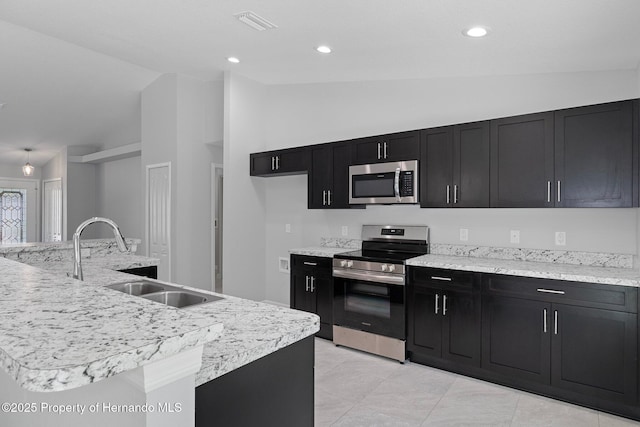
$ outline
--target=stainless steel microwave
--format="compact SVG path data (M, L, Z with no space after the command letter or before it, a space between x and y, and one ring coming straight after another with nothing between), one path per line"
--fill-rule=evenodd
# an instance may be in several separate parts
M415 204L419 202L418 175L418 160L391 162L349 166L349 204Z

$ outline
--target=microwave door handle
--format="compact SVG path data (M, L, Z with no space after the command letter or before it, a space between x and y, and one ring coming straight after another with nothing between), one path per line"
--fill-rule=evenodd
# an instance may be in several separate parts
M398 202L402 201L401 200L400 193L399 181L400 183L400 168L396 168L395 172L394 187L395 195Z

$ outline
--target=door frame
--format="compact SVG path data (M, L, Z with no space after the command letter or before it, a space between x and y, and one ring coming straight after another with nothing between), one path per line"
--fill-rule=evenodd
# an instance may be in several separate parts
M59 181L61 189L61 217L60 215L61 223L61 242L64 237L64 224L65 220L64 213L64 189L62 186L62 178L52 178L50 179L42 179L41 200L41 226L41 234L40 239L42 242L45 237L45 225L44 210L46 205L45 202L45 187L46 183L51 182L55 182Z
M211 162L211 174L210 178L211 188L211 218L210 216L211 224L211 277L212 281L211 286L211 290L215 292L216 276L216 251L215 249L216 237L219 227L216 227L216 216L215 218L217 203L217 177L216 173L219 169L224 177L224 168L223 164ZM218 267L222 270L222 264Z

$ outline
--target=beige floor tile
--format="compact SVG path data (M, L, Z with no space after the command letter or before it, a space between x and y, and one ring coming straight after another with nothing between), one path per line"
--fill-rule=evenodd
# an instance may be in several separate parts
M599 413L599 423L600 427L636 427L640 426L640 422L625 418L616 416L609 414L603 413Z
M528 394L521 396L519 401L512 422L512 426L532 427L536 426L581 427L599 427L598 412L578 406L555 400Z

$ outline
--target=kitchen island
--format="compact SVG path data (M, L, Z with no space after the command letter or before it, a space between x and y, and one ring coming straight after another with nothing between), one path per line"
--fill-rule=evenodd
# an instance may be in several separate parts
M211 390L211 384L223 384L225 391L242 392L238 387L230 389L246 372L254 373L270 368L299 354L306 354L307 363L300 368L312 386L305 397L313 421L313 342L311 337L318 329L318 316L289 309L222 295L223 300L183 309L177 309L105 288L107 284L140 279L134 276L103 268L105 261L82 260L85 266L85 282L68 278L69 260L38 259L30 256L29 265L0 257L0 362L3 368L0 375L2 401L9 404L0 414L0 425L195 425L208 425L211 414L224 414L227 408L207 399L221 390ZM250 383L241 384L247 390L270 386ZM120 260L109 268L124 269L130 267ZM200 407L209 409L209 415L195 409L198 398ZM243 402L242 394L230 394L230 398ZM276 365L268 363L275 358Z

